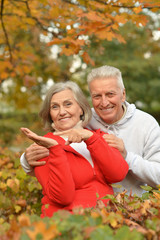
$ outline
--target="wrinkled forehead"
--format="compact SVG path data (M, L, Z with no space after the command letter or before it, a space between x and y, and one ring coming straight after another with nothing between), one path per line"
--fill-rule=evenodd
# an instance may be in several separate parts
M73 90L68 89L64 89L66 90L62 90L57 92L52 95L51 100L51 101L56 100L54 101L59 100L71 99L75 100L75 97L72 91Z
M102 89L109 90L113 89L112 90L120 89L120 87L116 78L114 77L109 77L105 78L96 78L92 80L89 84L89 89L91 92L94 91L98 91L99 88L99 90Z

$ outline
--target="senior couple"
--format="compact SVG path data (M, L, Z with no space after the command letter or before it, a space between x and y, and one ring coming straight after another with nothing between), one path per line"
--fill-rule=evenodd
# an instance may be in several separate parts
M128 193L136 194L141 196L143 192L141 185L149 185L155 188L160 184L160 127L156 120L150 115L137 109L134 104L129 104L126 100L125 88L122 79L121 72L117 68L109 66L104 66L94 69L90 72L87 79L93 105L92 116L89 105L79 87L74 82L59 83L55 84L48 92L40 113L46 127L50 132L43 137L37 135L28 129L22 128L22 132L36 143L27 148L25 153L21 157L21 165L26 172L35 175L42 186L43 193L42 206L42 217L47 216L52 216L54 212L60 209L72 210L75 206L90 207L95 207L97 199L103 198L107 194L112 194L113 190L110 184L118 181L122 186L122 190L128 190ZM49 209L45 208L45 204L49 204ZM102 199L105 205L107 200Z

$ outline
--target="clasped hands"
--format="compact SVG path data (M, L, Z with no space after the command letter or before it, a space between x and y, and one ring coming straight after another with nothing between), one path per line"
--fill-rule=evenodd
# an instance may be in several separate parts
M44 161L42 162L36 161L38 160L48 156L50 151L47 149L58 144L56 140L49 138L39 136L27 128L21 128L21 130L27 137L35 142L35 143L31 145L26 149L25 156L29 165L33 166L38 166L43 165L47 162ZM90 131L86 129L72 129L61 132L57 132L53 134L61 136L65 135L69 138L68 139L65 144L68 145L73 142L81 142L82 140L86 140L94 134ZM112 134L104 134L103 137L108 144L110 146L118 149L123 157L124 158L126 157L127 153L126 149L125 148L123 140L119 138Z
M84 141L86 140L94 134L90 131L86 129L68 129L70 130L61 131L53 133L55 135L63 136L63 135L67 136L67 140L65 144L65 145L69 145L69 144L74 142L79 143L84 140ZM28 138L32 140L39 145L44 147L49 148L58 144L59 143L55 140L54 139L41 136L38 135L27 128L21 128L21 130Z

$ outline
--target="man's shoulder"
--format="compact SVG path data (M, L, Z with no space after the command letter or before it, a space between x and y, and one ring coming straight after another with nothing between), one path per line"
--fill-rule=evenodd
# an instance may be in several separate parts
M136 108L136 109L134 113L134 114L131 119L132 119L131 122L132 120L132 125L134 125L138 127L138 128L142 130L143 129L148 129L148 131L153 129L154 128L159 129L159 124L157 120L150 114L142 110Z
M152 121L156 121L156 119L149 113L144 111L137 108L136 109L135 114L138 116L144 117L144 118Z
M138 108L137 108L135 104L131 104L127 102L126 103L127 109L127 113L131 112L133 114L131 114L132 116L139 117L143 120L144 120L143 118L153 121L156 121L156 119L149 113L142 110Z

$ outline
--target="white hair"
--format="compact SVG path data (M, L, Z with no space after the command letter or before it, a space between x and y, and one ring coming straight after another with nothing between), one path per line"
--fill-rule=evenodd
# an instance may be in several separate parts
M85 96L80 88L76 83L71 81L66 81L68 82L60 82L56 83L49 89L47 93L40 112L39 114L42 119L46 130L54 131L53 130L51 126L52 122L52 120L50 114L50 105L51 99L54 94L58 93L67 89L71 90L73 94L74 98L83 111L83 115L81 118L83 127L85 127L87 125L91 118L92 113L91 112L90 106Z
M87 79L88 85L89 86L91 81L96 80L94 79L107 78L116 78L117 80L118 85L122 91L123 91L125 87L124 88L123 78L122 80L122 75L119 69L114 67L105 65L105 66L100 67L93 69L92 70L88 75Z

